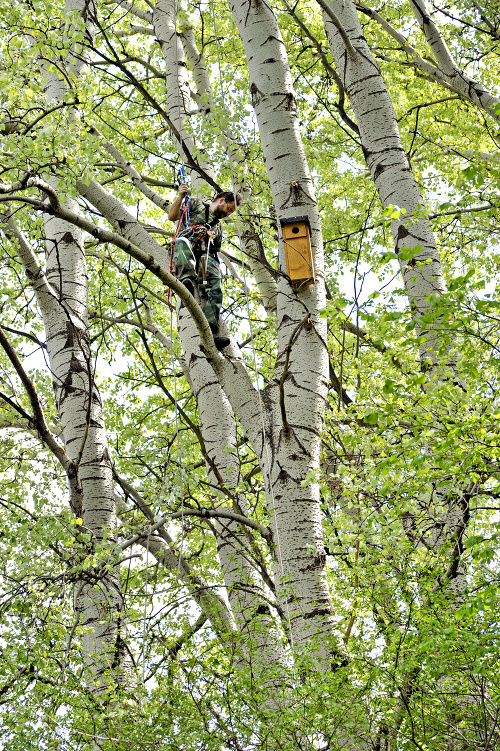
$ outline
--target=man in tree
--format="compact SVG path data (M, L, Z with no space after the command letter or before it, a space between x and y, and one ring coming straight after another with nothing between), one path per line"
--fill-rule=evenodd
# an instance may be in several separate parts
M242 201L242 195L227 190L216 196L211 202L195 197L189 198L189 214L183 215L184 229L177 236L173 247L175 274L193 296L197 290L201 306L211 328L217 349L221 350L230 344L228 337L218 336L219 316L223 298L218 254L222 240L222 226L219 221L232 214ZM178 221L181 214L181 206L189 189L186 183L179 185L179 195L169 208L168 217L171 221Z

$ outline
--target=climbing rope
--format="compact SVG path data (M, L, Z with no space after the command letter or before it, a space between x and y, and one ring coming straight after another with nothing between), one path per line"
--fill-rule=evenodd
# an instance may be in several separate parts
M180 167L177 172L177 181L179 186L182 182L187 184L187 175L186 175L183 157L183 153L181 155L182 162ZM181 204L181 211L184 207L186 215L186 230L189 226L190 221L189 208L189 195L190 194L186 193L183 200ZM181 144L183 143L181 139Z

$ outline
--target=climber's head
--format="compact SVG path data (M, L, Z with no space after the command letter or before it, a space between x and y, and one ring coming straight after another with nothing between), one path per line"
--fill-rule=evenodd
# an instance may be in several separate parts
M227 217L235 211L236 207L241 205L242 201L242 197L241 194L230 191L224 191L217 195L213 200L210 206L210 208L216 218L221 219Z

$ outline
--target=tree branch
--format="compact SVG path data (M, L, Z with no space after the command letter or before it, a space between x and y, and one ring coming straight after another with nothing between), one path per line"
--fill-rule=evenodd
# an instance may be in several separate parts
M220 509L187 509L185 508L181 511L173 513L170 517L171 520L185 516L194 516L202 518L225 518L235 521L259 532L267 542L272 542L272 533L270 528L262 525L246 516L229 511ZM170 520L166 518L163 523L166 523Z
M210 357L214 367L217 360L222 358L215 346L209 325L200 307L196 301L180 281L174 276L163 269L151 254L146 253L140 248L116 233L99 227L75 212L68 209L60 204L54 191L49 187L48 193L51 203L47 205L40 201L21 195L9 195L0 197L0 201L21 201L41 211L65 220L77 226L103 242L112 243L141 263L167 286L174 290L186 307L195 323L207 353ZM45 184L37 179L37 187L45 191ZM0 185L0 193L2 193L5 186Z
M141 10L132 3L127 0L105 0L105 5L115 5L124 8L138 18L150 24L152 23L152 14Z
M115 32L116 37L122 38L137 34L143 34L151 36L155 36L154 29L150 26L138 26L131 25L128 29L124 30L119 30Z
M149 534L149 549L155 557L173 573L189 590L194 599L210 620L214 629L224 643L234 631L234 624L227 606L223 599L214 588L208 584L197 574L193 570L180 551L176 550L172 539L162 525L157 529L160 537ZM154 515L142 495L113 469L113 476L128 497L131 497L134 503L152 524L154 524ZM143 535L137 536L136 543L148 548L148 533L145 540ZM115 502L126 512L130 511L120 497L115 495Z
M339 95L339 99L338 103L333 103L343 121L359 136L359 129L355 122L348 116L344 108L345 98L345 91L340 77L335 69L330 64L324 51L321 45L316 38L310 31L306 25L297 15L293 9L286 0L282 0L290 15L293 17L312 43L320 56L322 62L327 72L335 82Z
M498 104L500 100L489 92L480 84L467 76L457 68L450 55L449 59L454 66L449 71L443 70L438 66L447 59L444 51L440 50L441 61L430 63L423 59L405 37L377 12L365 5L361 0L356 0L356 6L359 10L382 26L410 58L408 63L420 71L431 80L444 86L464 99L481 108L490 116L500 123L500 114L496 114L494 107ZM435 48L436 54L439 49ZM423 32L426 34L426 27Z
M134 167L111 142L106 139L94 125L88 125L89 132L100 140L110 155L116 160L116 164L130 177L134 186L147 198L164 211L167 213L172 203L167 200L148 187Z
M54 455L59 461L69 475L74 468L73 463L48 428L35 386L25 371L18 356L7 337L5 335L2 327L0 325L0 345L4 350L21 381L28 396L33 412L32 418L26 413L21 412L21 408L14 407L27 419L31 420L33 425L37 432L39 437L49 448ZM5 401L11 401L6 398ZM10 406L14 406L12 402Z
M358 54L354 48L339 20L330 5L326 0L315 0L324 12L330 19L341 36L347 50L353 62L357 60Z

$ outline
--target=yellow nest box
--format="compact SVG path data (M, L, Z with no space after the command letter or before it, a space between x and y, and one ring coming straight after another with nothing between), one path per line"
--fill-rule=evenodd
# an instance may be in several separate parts
M315 284L310 235L310 228L308 216L299 216L280 219L284 244L287 272L293 285L298 285Z

